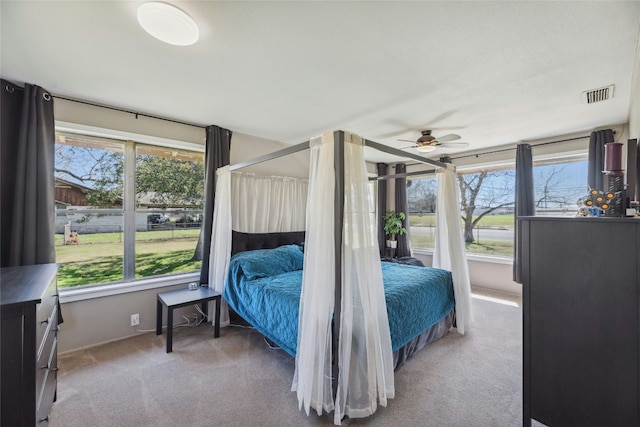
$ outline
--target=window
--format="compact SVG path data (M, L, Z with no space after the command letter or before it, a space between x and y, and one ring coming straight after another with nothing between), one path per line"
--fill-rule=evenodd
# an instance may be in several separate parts
M458 175L462 227L466 246L466 253L502 257L513 257L513 248L515 169L489 171L483 170ZM537 215L560 216L575 216L579 209L578 200L587 194L587 161L581 159L576 161L562 162L534 163L534 193ZM413 180L407 190L409 209L409 220L412 249L434 250L433 229L435 222L434 217L437 185L435 176Z
M437 186L437 179L434 177L421 178L423 179L407 180L408 221L410 229L409 231L412 249L426 249L433 250L435 246L435 237L434 233Z
M56 223L56 261L61 264L58 276L58 284L60 288L128 281L155 276L197 271L201 263L195 252L201 226L204 188L204 170L203 153L183 149L159 147L126 141L61 132L56 132L55 185Z
M509 257L513 256L513 241L515 173L514 169L492 171L483 170L475 173L459 174L458 179L460 195L463 236L466 247L466 252L483 255Z

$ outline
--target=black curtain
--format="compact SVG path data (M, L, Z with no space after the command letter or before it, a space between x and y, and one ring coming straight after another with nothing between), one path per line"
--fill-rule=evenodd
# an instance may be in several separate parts
M22 88L2 79L1 98L1 139L0 143L1 175L0 211L1 255L1 267L39 264L55 262L54 232L55 228L54 181L54 160L55 138L53 100L50 94L41 87L27 84Z
M640 200L640 143L637 139L636 142L636 181L635 196L634 200Z
M516 152L515 185L515 205L514 220L515 220L514 245L513 280L518 283L522 283L521 279L522 267L522 231L518 222L518 218L522 216L531 216L535 215L534 185L533 180L532 153L532 147L528 144L518 144Z
M379 180L377 187L377 195L378 231L377 231L380 255L381 257L385 256L385 252L386 242L384 228L384 223L382 219L387 209L387 180ZM379 177L387 175L388 165L384 163L377 163L377 173Z
M54 173L55 133L53 99L46 90L38 86L27 84L23 88L1 79L0 110L0 267L9 267L50 263L55 262L55 182ZM58 300L58 323L64 322Z
M408 215L407 188L407 181L405 177L400 178L395 178L395 208L396 212L403 212L406 216L403 222L402 226L407 229L407 234L397 236L397 243L396 256L399 257L411 256L409 236ZM406 164L397 164L395 170L395 174L402 174L406 173Z
M590 189L596 189L604 191L603 173L605 158L605 143L614 142L613 130L609 129L591 132L590 139L588 157L588 184Z
M225 166L230 164L230 148L232 132L218 126L213 125L206 128L205 169L205 195L204 218L198 243L197 249L200 253L202 261L200 280L201 284L208 284L210 247L216 184L216 172L219 167Z
M636 160L631 160L631 168L633 168L635 163L635 171L634 175L635 179L635 190L634 194L628 194L629 197L633 198L633 200L640 200L640 145L638 139L632 139L628 141L628 146L632 146L635 148L631 151L635 151L635 156L632 154L629 155Z

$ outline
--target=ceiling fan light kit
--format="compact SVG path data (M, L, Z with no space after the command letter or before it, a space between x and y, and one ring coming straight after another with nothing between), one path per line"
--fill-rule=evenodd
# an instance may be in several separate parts
M428 153L434 151L437 147L434 145L421 145L417 146L416 150L421 153Z
M183 11L172 5L166 3L156 2L148 2L140 5L137 12L137 20L143 29L155 38L168 44L179 46L188 46L194 44L199 38L199 30L197 25L190 16Z
M415 141L401 139L398 141L408 142L412 142L415 144L411 147L406 148L415 148L420 153L428 153L433 151L440 147L447 147L458 148L467 147L469 143L463 142L456 142L452 143L447 141L454 141L462 138L458 135L454 134L448 134L438 138L431 135L432 130L422 130L421 132L422 136Z

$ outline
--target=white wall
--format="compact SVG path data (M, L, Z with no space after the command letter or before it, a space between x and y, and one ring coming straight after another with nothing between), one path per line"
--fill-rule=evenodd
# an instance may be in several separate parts
M169 144L173 141L190 144L203 150L206 139L206 133L204 127L191 126L152 118L121 111L54 98L54 113L57 127L63 126L67 123L73 124L76 129L85 127L94 132L107 128L112 136L115 131L126 137L131 137L139 142L160 143L165 142Z
M522 295L522 285L517 283L512 280L513 272L513 264L511 260L497 259L487 259L483 260L481 256L468 256L468 264L471 286L475 288L481 288L516 295ZM432 254L423 252L414 252L414 256L422 261L425 266L432 266L432 262L433 258Z
M288 176L300 178L308 178L309 170L309 150L303 150L303 151L280 158L255 165L239 170L242 172L249 172L261 175L267 175ZM240 162L258 157L290 146L280 142L234 132L232 137L231 150L231 164L241 163Z
M61 304L64 321L60 326L58 337L58 351L62 353L129 337L142 333L136 330L155 330L156 324L156 309L157 293L187 287L182 284L162 288L137 291L102 297L86 299L70 302L64 302L65 298L61 295ZM196 313L192 306L174 310L174 324L184 323L183 315ZM130 316L137 312L140 316L140 325L136 327L130 326ZM174 348L179 346L179 335L174 333ZM167 324L167 312L163 309L163 325ZM162 332L166 335L166 329Z

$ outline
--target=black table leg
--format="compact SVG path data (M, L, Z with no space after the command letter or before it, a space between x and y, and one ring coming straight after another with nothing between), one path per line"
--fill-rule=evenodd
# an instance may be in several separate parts
M156 328L156 335L161 335L162 333L162 304L160 300L158 298L157 303L157 307Z
M214 338L218 338L220 334L220 311L221 299L222 298L219 297L215 298L215 309L214 330Z
M167 311L167 319L168 317L167 324L167 347L166 352L168 353L172 352L172 345L173 323L173 308L168 306Z

